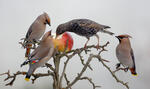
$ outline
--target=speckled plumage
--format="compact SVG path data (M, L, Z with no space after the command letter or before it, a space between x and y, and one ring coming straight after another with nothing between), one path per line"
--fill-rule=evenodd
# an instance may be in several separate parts
M67 31L69 32L73 32L81 36L84 36L89 40L90 37L96 35L99 40L98 34L97 36L97 32L103 32L111 35L115 34L111 32L106 30L106 29L111 27L104 25L102 25L94 21L87 19L75 19L73 20L72 20L68 22L61 24L57 27L56 34L59 35ZM89 41L85 42L87 43ZM85 45L86 47L86 43Z

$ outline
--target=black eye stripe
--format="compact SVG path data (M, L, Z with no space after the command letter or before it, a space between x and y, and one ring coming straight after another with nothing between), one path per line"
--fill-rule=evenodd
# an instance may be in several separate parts
M125 37L120 37L118 38L123 39Z

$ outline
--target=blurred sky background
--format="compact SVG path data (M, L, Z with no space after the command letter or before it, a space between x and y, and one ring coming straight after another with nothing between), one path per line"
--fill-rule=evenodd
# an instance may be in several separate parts
M150 54L150 46L149 48L150 42L149 38L150 36L150 0L0 0L0 62L0 73L6 72L9 69L11 73L19 71L28 71L28 65L20 69L20 65L24 60L24 54L25 50L18 44L21 38L25 37L25 35L29 27L32 23L38 16L44 12L48 13L51 19L51 27L47 26L47 31L51 29L55 32L57 26L61 23L63 23L73 19L80 18L87 18L95 21L99 23L107 25L111 27L111 31L115 33L115 35L124 34L130 34L133 38L131 39L132 47L134 51L136 65L138 76L136 77L131 75L130 72L125 73L124 71L117 72L117 76L122 80L129 83L130 89L150 89L150 58L149 60ZM91 64L94 71L87 70L84 75L92 78L96 85L102 86L101 89L126 89L124 86L116 82L109 72L97 60L92 60ZM53 82L51 77L40 78L35 81L35 84L31 84L31 81L27 83L24 79L24 76L18 76L16 80L12 86L4 86L9 81L3 82L3 79L7 76L0 76L0 89L52 89L52 82ZM115 49L119 41L114 36L106 35L108 34L99 33L100 37L100 44L102 45L109 41L110 41L110 45L107 46L108 52L102 53L102 57L106 59L111 61L110 63L106 63L113 69L115 69L115 65L118 61L115 55ZM83 66L80 62L79 57L75 56L68 65L67 70L68 77L72 80L80 71ZM73 49L83 47L87 39L79 36L75 34L71 33L74 39L74 45ZM91 85L86 81L81 81L73 86L73 89L92 89L92 85ZM97 42L96 38L92 37L89 44L96 44ZM47 72L47 68L40 68L35 72ZM85 61L88 59L84 56ZM96 50L91 51L94 53ZM50 64L53 61L49 61ZM63 65L63 59L62 62Z

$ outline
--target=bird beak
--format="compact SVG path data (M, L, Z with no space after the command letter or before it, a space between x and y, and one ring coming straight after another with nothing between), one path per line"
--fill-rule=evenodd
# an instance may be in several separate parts
M120 40L121 39L117 36L115 36L116 38Z
M50 21L51 20L46 20L46 23L50 26L51 26Z

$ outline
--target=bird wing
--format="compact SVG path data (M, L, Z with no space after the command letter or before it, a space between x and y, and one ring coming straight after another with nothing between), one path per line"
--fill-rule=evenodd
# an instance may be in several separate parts
M29 58L29 61L30 59L31 63L35 63L42 59L46 56L47 56L48 53L50 49L49 48L45 48L39 46L39 47L36 48L31 54ZM42 48L42 50L40 49Z
M43 62L44 63L48 61L53 55L55 51L54 47L51 47L45 57L41 58L42 59L38 61L41 62Z
M33 24L32 24L29 29L26 35L26 39L28 39L32 32L32 30Z
M74 32L79 35L88 37L92 36L92 35L97 33L98 32L97 27L95 24L97 24L95 22L87 20L81 19L77 20L74 20L68 23L72 24L71 25L71 28L69 30L70 32Z
M77 23L79 27L77 27L85 30L89 33L91 34L91 33L95 34L99 31L110 34L111 35L115 34L114 33L106 30L106 29L111 27L108 26L99 24L99 23L89 20L85 19L81 20L78 20Z
M31 54L29 57L29 59L30 59L35 56L40 48L39 45Z
M130 52L133 62L134 65L133 65L135 69L135 59L134 54L132 48Z
M90 29L98 29L99 27L99 25L95 22L86 20L78 23L80 27Z

